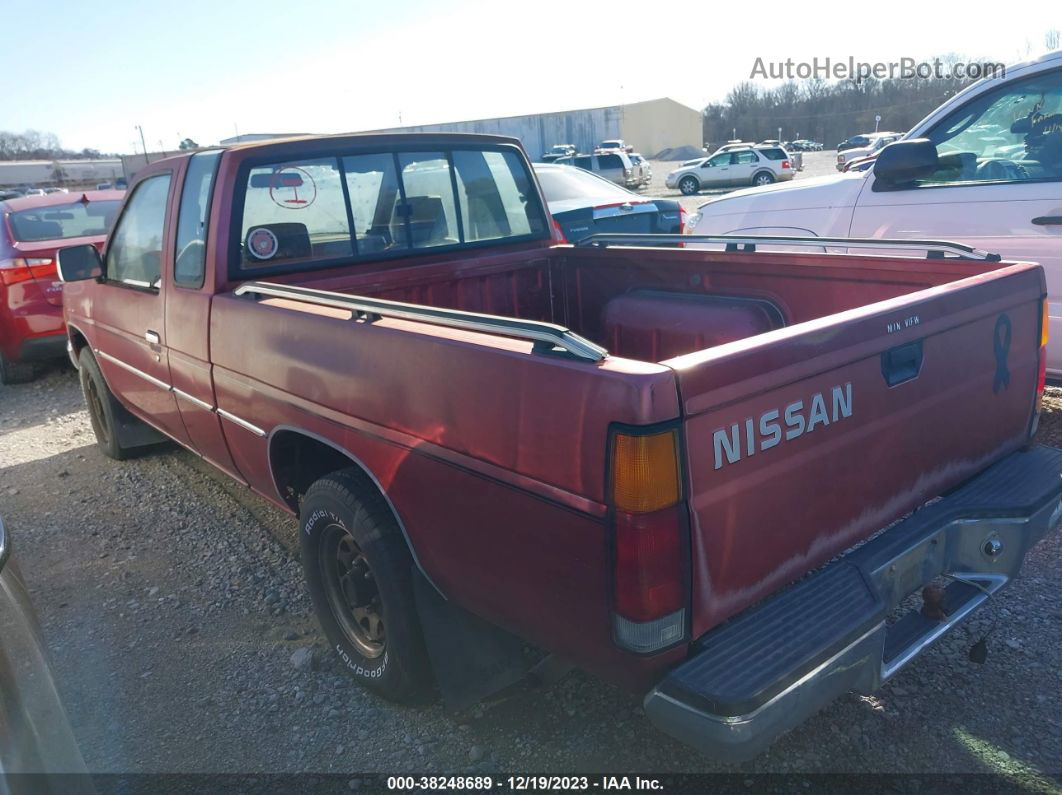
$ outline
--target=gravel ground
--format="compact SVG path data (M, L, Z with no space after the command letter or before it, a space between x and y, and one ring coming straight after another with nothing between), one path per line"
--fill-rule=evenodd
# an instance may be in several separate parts
M0 389L0 507L39 612L57 678L88 767L95 772L316 772L349 773L712 771L829 773L844 772L1001 772L1039 791L1051 790L1050 774L1062 771L1062 608L1062 533L1054 533L1029 554L1023 578L875 695L848 694L751 762L735 768L713 762L652 729L636 697L576 671L551 688L521 689L491 704L453 715L439 706L413 709L391 705L362 690L339 671L313 621L297 561L295 522L179 449L168 448L119 464L97 452L73 371L56 369L33 384ZM1062 445L1062 389L1050 389L1041 437ZM967 661L968 648L998 619L985 666Z

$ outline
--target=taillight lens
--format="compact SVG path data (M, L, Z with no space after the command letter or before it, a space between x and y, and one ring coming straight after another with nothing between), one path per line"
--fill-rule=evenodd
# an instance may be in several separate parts
M650 621L678 611L683 607L682 556L678 510L675 506L646 514L617 513L615 520L615 611L628 620L638 622Z
M612 498L614 507L620 511L635 513L647 513L675 504L681 495L678 474L677 433L673 430L643 435L616 433L613 440L612 463Z
M49 258L15 258L13 259L0 259L0 280L6 285L11 285L37 278L49 278L55 276L56 271L54 261Z
M560 225L555 219L552 219L552 238L555 243L565 244L570 242L567 239Z
M642 653L650 653L672 645L685 637L687 586L686 561L688 544L680 474L677 431L672 430L643 434L616 432L612 440L610 470L613 531L613 625L616 642L624 648Z
M790 161L788 160L783 160L781 166L782 169L789 169L791 168Z

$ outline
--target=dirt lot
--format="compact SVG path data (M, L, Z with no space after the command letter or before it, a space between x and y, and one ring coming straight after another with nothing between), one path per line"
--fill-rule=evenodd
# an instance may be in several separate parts
M676 199L680 201L687 211L693 212L697 207L705 202L709 197L722 195L740 188L724 188L705 190L696 195L687 197L682 195L679 191L666 188L665 181L667 174L680 166L682 161L651 161L653 181L643 192L647 196ZM836 151L803 152L804 170L796 173L795 180L802 180L820 176L836 174Z
M91 771L134 772L535 772L708 771L735 770L710 761L655 731L645 720L637 697L576 672L551 688L520 689L498 703L452 715L439 706L417 709L395 707L358 688L334 665L310 613L295 552L295 522L205 467L191 454L172 447L120 464L98 454L72 370L53 370L36 383L0 389L0 508L38 609L74 729ZM739 771L744 772L1000 772L1038 791L1050 791L1050 774L1062 771L1062 608L1062 534L1057 532L1031 551L1023 578L875 695L849 694ZM1062 389L1051 389L1042 436L1062 445ZM998 619L985 666L969 663L966 650ZM313 665L295 665L294 652L313 648Z

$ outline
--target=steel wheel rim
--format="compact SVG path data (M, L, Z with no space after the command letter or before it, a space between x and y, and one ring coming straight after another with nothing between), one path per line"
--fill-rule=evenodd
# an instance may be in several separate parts
M319 563L327 602L344 636L366 659L375 659L382 655L387 645L382 604L374 576L366 558L348 531L340 525L334 523L325 528L319 548Z
M759 186L770 184L770 178L766 175L760 174L756 179L756 184Z
M687 195L690 195L694 193L696 189L694 182L690 179L686 178L688 179L683 180L680 186L682 192Z

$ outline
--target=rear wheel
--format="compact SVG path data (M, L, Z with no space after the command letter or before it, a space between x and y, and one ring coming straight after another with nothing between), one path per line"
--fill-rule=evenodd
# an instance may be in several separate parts
M11 384L24 383L32 380L35 374L35 369L33 363L29 362L13 362L2 354L0 354L0 384Z
M318 480L308 489L300 508L302 531L300 535L303 567L316 615L331 646L351 676L390 700L406 703L422 702L431 691L432 677L413 594L412 558L396 521L384 499L356 469L337 471Z
M679 186L680 192L684 195L695 195L699 190L700 186L698 180L694 177L688 176L682 178L679 182Z
M772 184L775 180L774 176L769 172L764 171L758 173L753 177L752 184L755 186L762 186Z

